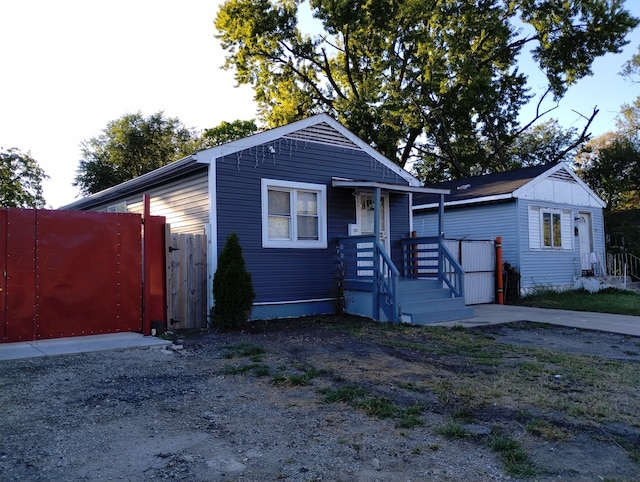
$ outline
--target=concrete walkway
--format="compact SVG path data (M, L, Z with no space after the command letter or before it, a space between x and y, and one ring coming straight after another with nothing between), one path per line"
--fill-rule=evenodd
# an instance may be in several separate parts
M603 331L640 337L640 317L634 316L550 309L506 305L487 304L473 306L476 316L468 319L446 322L436 324L443 326L459 326L470 327L519 321L546 323L570 327Z
M155 337L147 336L137 333L122 333L106 334L42 340L26 342L5 343L0 345L0 361L7 360L69 354L128 348L172 345L170 341Z

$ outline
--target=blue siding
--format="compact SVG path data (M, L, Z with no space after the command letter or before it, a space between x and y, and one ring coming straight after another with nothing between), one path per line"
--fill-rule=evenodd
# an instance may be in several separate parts
M469 239L494 240L497 236L502 236L503 254L503 260L517 266L520 262L519 255L519 235L515 203L511 202L479 205L472 207L445 208L444 215L444 233L446 238L458 239L463 238ZM419 236L437 236L438 221L437 216L437 211L432 212L416 212L414 216L414 229Z
M518 268L521 275L521 288L525 290L542 286L567 288L573 285L574 277L580 273L579 254L579 245L575 237L572 250L550 250L530 249L529 240L529 221L528 214L530 205L572 210L571 220L580 212L590 212L592 216L594 243L594 248L604 260L604 235L603 214L601 209L518 199L509 202L460 207L445 208L444 221L444 230L446 238L493 239L501 235L503 244L503 260ZM437 236L437 212L415 212L414 217L414 228L419 236Z
M574 237L573 250L532 250L529 246L529 231L528 220L529 206L543 206L549 208L572 209L571 219L577 216L578 212L590 212L592 216L594 244L594 248L604 261L604 231L602 210L598 208L586 208L546 202L519 200L518 209L521 241L521 263L520 268L522 289L525 290L533 288L550 286L567 288L572 287L576 276L580 274L579 246L577 237Z
M363 152L348 148L343 148L308 142L282 139L268 144L275 148L275 154L269 153L268 145L262 145L217 160L216 181L219 254L228 235L234 231L238 234L248 270L252 275L256 296L255 303L323 299L335 296L337 276L336 250L338 238L348 235L348 223L356 223L355 202L351 189L331 188L332 177L379 181L406 185L407 182ZM327 185L328 235L328 249L296 249L262 248L261 231L261 178ZM408 196L393 196L390 211L392 219L391 242L395 250L400 244L400 238L408 234Z

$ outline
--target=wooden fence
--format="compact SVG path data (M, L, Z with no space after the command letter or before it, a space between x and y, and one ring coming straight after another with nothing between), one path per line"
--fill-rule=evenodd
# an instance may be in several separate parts
M202 328L207 326L207 296L209 287L207 280L207 241L204 235L170 233L168 229L167 240L167 324L168 330Z

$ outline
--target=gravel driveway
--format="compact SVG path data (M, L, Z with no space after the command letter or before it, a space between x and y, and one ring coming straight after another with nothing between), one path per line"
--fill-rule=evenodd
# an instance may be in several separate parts
M21 481L191 480L196 481L330 481L517 480L486 440L497 433L507 434L524 446L536 471L533 480L640 480L640 467L634 454L640 452L639 424L604 421L602 425L564 420L567 439L550 441L533 435L525 426L521 413L499 400L477 412L473 421L464 421L465 436L453 437L441 428L451 422L456 400L427 389L415 390L437 364L445 365L448 359L411 348L418 337L425 348L432 342L427 331L392 333L376 324L357 319L320 321L309 319L256 325L246 333L199 332L181 335L172 349L147 348L0 362L0 403L3 408L0 430L0 480ZM609 347L605 357L622 359L621 363L637 364L640 360L638 340L624 336L547 327L541 340L556 351L572 339L589 350L596 342ZM389 416L339 400L328 404L327 393L356 384L392 404L394 411ZM521 324L474 331L481 336L517 346L531 342L534 328ZM397 414L411 414L411 407L419 407L418 419L402 419ZM457 361L451 376L471 369Z

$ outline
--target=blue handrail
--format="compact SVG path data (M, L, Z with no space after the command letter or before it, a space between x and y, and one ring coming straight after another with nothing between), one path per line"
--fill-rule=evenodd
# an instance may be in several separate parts
M403 240L403 267L404 277L409 278L436 279L444 283L451 290L453 297L462 297L464 292L464 271L451 253L438 237L416 237Z
M381 319L380 313L381 309L390 321L395 322L399 321L399 313L397 300L399 271L376 237L372 236L354 236L339 239L339 257L343 272L345 286L348 288L370 290L373 294L373 317L377 320Z

